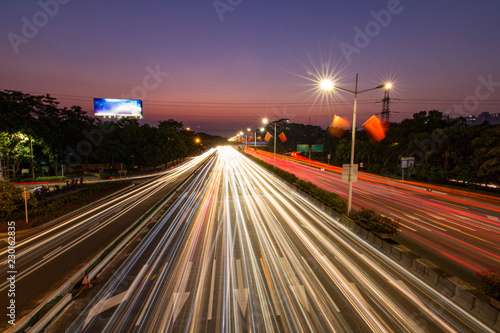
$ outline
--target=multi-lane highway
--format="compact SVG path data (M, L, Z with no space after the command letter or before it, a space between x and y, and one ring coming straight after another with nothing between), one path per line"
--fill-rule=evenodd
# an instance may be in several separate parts
M99 253L103 250L121 234L131 226L153 206L193 172L213 151L205 154L155 177L151 180L138 183L93 204L58 219L58 223L44 229L40 229L26 237L17 237L15 261L15 295L7 297L9 287L7 263L7 250L4 241L0 250L1 265L4 269L0 273L0 299L2 308L6 309L9 299L14 299L16 306L16 322L29 313ZM8 327L7 320L1 320L0 325L0 331Z
M487 198L488 202L470 198L452 195L439 190L438 186L431 186L432 192L423 187L361 172L358 180L353 187L353 210L362 207L374 209L380 213L399 219L401 224L401 231L396 239L424 257L431 260L450 273L470 283L475 284L475 272L490 269L500 270L500 198ZM301 156L289 157L277 154L276 166L295 174L300 178L311 182L322 188L346 197L348 192L348 184L341 181L341 168L336 167L308 160ZM262 151L255 152L249 148L248 152L272 164L274 154Z
M152 229L77 319L67 327L67 332L218 332L222 331L349 332L481 332L489 330L460 309L379 253L308 202L284 184L232 148L218 148L216 157L210 160L179 193L179 198Z

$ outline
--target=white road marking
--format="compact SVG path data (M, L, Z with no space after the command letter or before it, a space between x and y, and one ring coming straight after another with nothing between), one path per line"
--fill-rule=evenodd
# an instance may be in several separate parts
M237 286L238 289L234 290L236 297L238 303L244 316L245 318L246 316L246 309L248 304L249 296L248 292L248 288L245 288L243 280L243 275L242 271L241 260L236 260L236 265L237 271L236 269L237 281L238 285Z
M60 246L48 254L43 257L42 259L44 259L50 256L60 249L62 246Z
M211 320L212 318L213 305L214 289L214 278L215 274L216 260L214 260L213 265L211 282L209 299L209 303L208 316L207 320Z

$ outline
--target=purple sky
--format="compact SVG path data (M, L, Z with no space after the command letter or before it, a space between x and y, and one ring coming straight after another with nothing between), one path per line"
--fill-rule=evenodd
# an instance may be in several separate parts
M127 0L44 0L39 1L3 1L0 5L0 89L11 89L36 94L50 93L67 106L78 104L92 114L94 97L124 98L133 97L143 100L145 122L152 122L173 118L196 130L229 136L246 127L255 127L263 116L288 118L292 121L328 126L334 114L351 117L353 94L320 95L313 82L314 78L330 72L342 87L354 90L355 73L359 73L359 90L369 89L391 79L396 87L391 92L391 121L399 121L421 110L437 109L455 116L500 111L500 2L496 0L393 1L259 0L182 1L152 0L137 1ZM359 95L358 126L371 115L381 113L383 90ZM149 75L158 70L156 77Z

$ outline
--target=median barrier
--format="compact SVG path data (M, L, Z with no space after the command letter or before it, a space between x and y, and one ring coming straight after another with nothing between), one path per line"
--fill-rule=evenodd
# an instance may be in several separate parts
M436 287L437 290L448 297L451 298L453 297L455 293L456 287L449 279L449 277L446 277L444 274L439 276L439 279L437 284Z
M373 241L372 246L379 250L381 250L383 246L384 242L381 238L375 235Z
M436 286L439 280L439 276L437 272L437 271L439 267L433 263L425 259L417 259L421 264L425 266L424 272L422 276L422 279L430 285L434 287Z
M376 237L374 233L370 232L369 232L367 236L366 240L369 244L373 245L374 239Z
M455 292L452 298L454 301L465 309L470 311L474 305L475 296L468 291L475 289L474 287L462 280L457 277L450 277L449 279L455 286Z
M367 239L370 232L367 230L363 228L360 228L360 230L359 234L361 238L366 240Z
M395 244L397 245L393 245L391 251L389 255L389 257L398 262L402 259L401 258L403 252L399 247L399 245Z
M475 298L474 304L471 310L472 314L487 324L493 326L496 322L498 314L498 310L490 305L488 300L483 300L477 296Z
M381 252L388 256L389 256L392 251L392 245L391 243L387 241L383 241L382 245Z
M425 270L425 266L418 260L420 259L414 259L410 268L410 271L419 277L423 277L421 276L423 275Z
M495 324L494 323L493 328L499 332L500 332L500 311L497 311L497 316Z

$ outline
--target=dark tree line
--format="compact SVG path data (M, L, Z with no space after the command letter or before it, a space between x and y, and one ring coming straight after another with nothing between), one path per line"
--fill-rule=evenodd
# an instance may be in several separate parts
M449 179L455 179L475 183L490 183L500 185L500 125L491 125L487 123L475 126L467 125L464 118L447 118L440 112L436 110L418 112L410 119L404 120L400 123L391 123L385 139L380 142L371 142L366 132L362 130L357 131L355 147L355 163L363 162L363 171L397 177L401 175L400 163L402 157L415 157L415 166L412 170L408 170L415 179L438 183L445 183ZM297 144L324 144L324 152L311 154L314 159L327 162L327 154L331 156L330 164L340 166L349 162L351 147L351 131L346 131L340 138L329 135L329 131L318 126L298 124L285 124L277 132L284 131L287 137L287 142L281 143L278 139L277 150L282 153L296 150ZM268 142L268 149L273 150L273 139Z
M155 167L199 153L206 149L207 145L218 143L224 139L201 133L195 133L183 129L183 124L174 120L161 121L155 126L145 124L141 125L136 119L123 118L114 122L89 117L81 107L61 108L58 101L49 95L36 96L16 91L0 91L0 152L5 178L20 177L20 169L35 169L39 172L44 165L50 175L61 174L61 165L76 164L105 163L115 167L120 163L138 170Z

